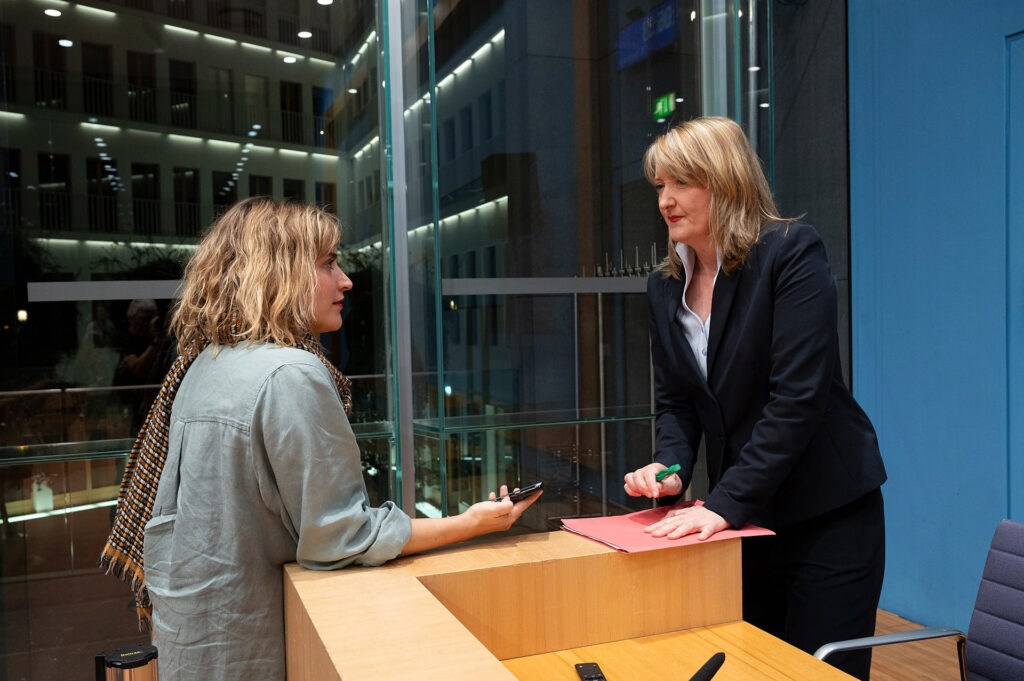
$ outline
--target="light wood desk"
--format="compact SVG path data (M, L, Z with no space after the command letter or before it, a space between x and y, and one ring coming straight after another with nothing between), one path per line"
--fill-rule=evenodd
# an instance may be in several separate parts
M561 532L505 537L397 560L381 567L315 573L291 564L284 571L288 681L408 681L579 681L572 664L583 661L598 661L610 681L685 681L715 652L724 651L727 659L714 681L848 681L852 678L741 621L740 540L729 540L627 555L567 532Z

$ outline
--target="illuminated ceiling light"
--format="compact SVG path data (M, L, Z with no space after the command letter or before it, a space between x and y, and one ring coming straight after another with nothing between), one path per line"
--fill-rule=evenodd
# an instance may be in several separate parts
M351 94L355 94L359 91L355 88L348 88L347 92Z
M324 130L320 130L319 133L321 135L325 135Z
M243 161L247 161L248 159L248 157L246 156L242 156L241 159Z
M59 10L53 8L44 10L44 14L51 17L60 17L63 13Z
M62 47L71 47L73 46L73 42L71 40L67 39L61 39L59 40L58 41L58 45Z
M691 22L695 20L696 18L696 12L694 9L690 14L690 18Z
M101 137L97 137L93 139L96 142L102 142L105 140Z
M253 130L260 130L262 127L262 125L258 123L256 123L251 126Z
M16 314L17 314L17 320L20 322L26 322L28 318L27 310L19 309Z
M86 120L91 123L97 123L98 121L99 120L95 117L91 117Z
M682 97L678 97L674 100L678 103L681 103L685 101L686 100Z
M752 72L756 72L760 70L760 66L755 65L753 66L748 67L748 71Z
M333 4L333 0L317 0L317 4L324 5L324 6Z
M296 57L292 56L287 56L283 57L283 62L289 64L295 63L297 61Z
M257 134L257 132L253 130L251 130L246 134L251 137L255 137Z
M759 104L760 108L764 108L766 109L770 107L769 103L765 103L767 102Z
M301 39L308 39L312 37L312 33L309 31L304 31L306 30L302 31L298 31L297 36Z
M743 17L743 13L742 10L738 10L738 17L741 18Z
M98 147L107 147L107 143L103 142L97 142L96 145Z

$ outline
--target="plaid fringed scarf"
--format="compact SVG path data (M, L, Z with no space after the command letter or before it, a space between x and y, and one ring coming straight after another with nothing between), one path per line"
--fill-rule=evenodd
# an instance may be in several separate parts
M151 518L159 481L167 455L170 420L174 398L185 374L202 348L177 357L166 376L132 447L120 487L113 527L99 559L99 566L107 572L123 580L131 578L130 585L135 597L140 624L145 627L151 626L152 607L145 583L143 555L144 528ZM294 343L299 348L315 354L329 371L339 392L346 414L350 413L352 402L350 382L325 356L319 343L311 334Z

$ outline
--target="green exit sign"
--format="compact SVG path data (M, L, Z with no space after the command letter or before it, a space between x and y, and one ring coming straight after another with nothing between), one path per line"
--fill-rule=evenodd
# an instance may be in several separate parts
M659 97L654 100L653 117L656 119L667 118L675 109L675 93L671 92Z

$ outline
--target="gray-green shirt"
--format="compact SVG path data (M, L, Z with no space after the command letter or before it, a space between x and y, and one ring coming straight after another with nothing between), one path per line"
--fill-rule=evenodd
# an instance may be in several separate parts
M282 565L295 560L310 569L335 569L351 564L378 565L396 556L410 538L410 519L390 501L378 508L370 506L361 473L359 450L330 374L314 355L299 349L265 345L203 351L185 375L173 405L168 452L151 521L146 525L144 551L146 581L154 608L154 642L159 652L159 674L166 681L247 679L281 680L285 678Z

